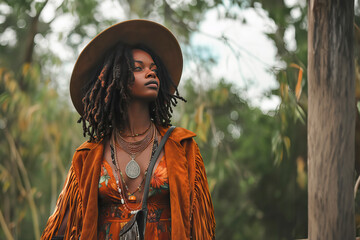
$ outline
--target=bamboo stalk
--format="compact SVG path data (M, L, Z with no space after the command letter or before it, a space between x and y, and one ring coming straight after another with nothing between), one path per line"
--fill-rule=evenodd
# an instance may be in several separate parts
M24 180L24 184L26 191L26 197L28 201L32 214L33 225L34 231L35 239L40 239L39 221L38 214L36 206L34 199L33 192L31 188L30 181L28 174L20 154L17 149L15 142L11 135L6 128L4 129L6 137L11 149L12 153Z
M7 225L2 212L0 208L0 224L4 232L6 239L10 240L14 240L13 236L12 236L10 231Z

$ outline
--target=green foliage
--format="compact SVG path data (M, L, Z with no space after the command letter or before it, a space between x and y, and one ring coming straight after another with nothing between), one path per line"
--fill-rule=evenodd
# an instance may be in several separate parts
M74 128L69 128L76 120L76 115L70 111L67 101L61 100L55 89L51 87L49 80L43 79L40 73L40 67L36 65L25 64L19 76L26 87L26 91L22 90L18 80L13 72L5 68L0 68L0 121L1 125L0 154L0 181L2 188L0 193L1 213L8 222L9 230L16 239L23 239L30 235L35 239L39 239L41 230L46 220L45 216L49 215L53 208L66 173L71 157L70 151L81 142L80 136L81 132L77 130L78 134L74 135ZM0 234L1 239L6 238Z
M302 237L306 235L306 201L303 200L306 195L304 190L297 185L297 167L295 161L288 161L276 166L272 156L271 142L277 122L276 118L264 113L259 109L252 107L241 96L243 91L222 80L204 89L188 80L184 89L188 102L180 106L180 114L182 118L175 124L194 130L198 134L197 141L200 147L206 167L209 185L215 208L215 216L217 220L217 238L222 239L289 239L295 236Z

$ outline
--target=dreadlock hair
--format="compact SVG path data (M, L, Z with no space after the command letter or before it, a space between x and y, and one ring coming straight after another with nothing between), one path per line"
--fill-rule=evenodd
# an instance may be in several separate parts
M109 136L114 128L122 130L127 126L128 120L128 107L131 100L131 94L129 88L134 82L134 74L133 76L134 62L132 51L134 49L140 49L148 53L152 58L157 68L157 73L160 83L160 87L157 99L149 104L150 117L155 124L161 126L166 127L170 125L173 111L172 108L176 106L179 100L186 102L184 98L180 96L177 87L172 80L167 70L161 60L156 54L146 47L142 45L131 46L121 43L119 43L106 54L102 64L91 79L86 84L83 88L83 97L82 101L84 109L84 113L77 122L82 124L84 137L89 136L89 141L93 141L97 142L107 136ZM174 95L170 90L175 90Z

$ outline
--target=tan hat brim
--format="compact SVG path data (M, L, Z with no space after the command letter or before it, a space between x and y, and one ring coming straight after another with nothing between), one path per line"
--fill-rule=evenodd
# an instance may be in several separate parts
M80 115L83 115L83 110L82 97L83 99L82 89L86 82L92 80L94 69L98 67L107 51L120 42L132 45L142 44L152 50L155 54L159 56L166 68L172 80L177 87L181 77L183 65L183 61L181 49L178 42L173 34L165 27L155 22L147 20L138 19L121 22L110 27L98 34L83 50L80 54L75 64L70 81L70 93L73 104Z

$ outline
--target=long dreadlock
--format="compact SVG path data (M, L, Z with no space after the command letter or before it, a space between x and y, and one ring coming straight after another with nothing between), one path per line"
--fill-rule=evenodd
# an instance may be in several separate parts
M84 96L82 100L84 109L84 113L77 123L82 123L84 137L89 136L89 140L97 142L103 138L110 135L114 127L121 130L126 126L128 119L128 113L127 111L131 98L129 87L134 83L134 74L133 76L134 62L132 52L133 49L140 49L146 51L153 59L158 71L157 75L160 81L160 87L157 99L149 105L150 116L156 125L165 127L170 125L173 111L172 107L177 105L178 100L187 101L180 96L177 87L170 78L170 76L160 58L149 49L141 45L131 47L122 43L120 43L110 50L104 59L103 63L90 81L84 86L83 91ZM175 89L175 93L171 94L171 89Z

